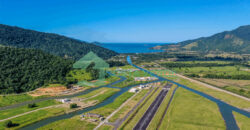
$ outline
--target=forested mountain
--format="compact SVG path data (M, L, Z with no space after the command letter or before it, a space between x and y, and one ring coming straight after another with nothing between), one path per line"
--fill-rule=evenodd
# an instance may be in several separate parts
M84 55L91 51L92 51L102 58L107 59L113 56L117 55L117 53L113 51L107 49L93 44L81 41L63 36L55 34L49 33L45 33L16 27L0 24L0 44L7 46L12 46L20 48L28 48L39 49L49 53L52 54L66 58L70 58L74 60L80 59Z
M248 26L242 26L236 29L231 31L227 31L216 34L209 37L204 37L192 40L189 40L181 42L176 44L172 44L160 46L155 47L155 49L165 49L168 51L196 51L206 53L216 53L227 52L231 53L248 54L250 53L250 25L246 25Z
M65 75L69 72L72 67L73 63L71 60L67 60L60 57L45 53L39 50L28 49L24 49L11 47L0 47L0 93L11 93L15 92L18 93L22 92L29 91L42 86L48 83L65 83Z

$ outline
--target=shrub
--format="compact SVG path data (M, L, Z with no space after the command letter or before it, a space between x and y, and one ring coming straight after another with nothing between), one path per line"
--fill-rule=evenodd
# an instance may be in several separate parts
M70 103L70 108L77 108L77 104L75 103L71 104Z
M6 128L10 128L10 127L14 126L14 125L11 120L9 120L5 122L5 126Z
M34 103L30 104L28 104L28 108L33 108L38 106Z

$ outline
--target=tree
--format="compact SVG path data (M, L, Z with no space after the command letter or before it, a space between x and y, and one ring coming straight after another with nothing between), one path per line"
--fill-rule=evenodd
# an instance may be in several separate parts
M71 109L76 108L78 107L76 103L72 103L71 105L70 103L70 107Z
M13 122L10 120L9 120L5 122L5 126L6 128L10 128L10 127L14 126Z
M92 62L87 66L86 71L87 72L91 72L94 68L95 64L96 63Z
M38 106L34 103L30 104L28 104L28 108L33 108Z

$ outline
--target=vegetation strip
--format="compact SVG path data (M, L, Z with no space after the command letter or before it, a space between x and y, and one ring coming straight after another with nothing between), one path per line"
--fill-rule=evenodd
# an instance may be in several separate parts
M163 88L159 94L158 94L156 98L149 107L139 121L134 128L134 130L143 130L147 128L150 122L154 116L162 102L167 94L169 90L167 89L170 85L171 87L171 84L167 84L166 87Z
M126 115L126 116L122 118L119 122L115 124L115 129L114 127L115 130L118 129L119 126L126 120L127 120L127 119L130 115L131 114L138 108L136 107L139 107L142 102L146 99L146 96L147 98L149 94L150 95L152 93L153 89L152 89L137 103Z
M133 98L139 93L134 94L132 97L131 97L125 102L117 109L108 116L105 120L101 122L96 126L94 130L96 130L100 127L106 122L108 122L109 119L115 114L124 106Z
M129 116L129 118L126 118L128 119L124 122L123 123L120 128L120 129L124 129L129 125L131 124L129 123L137 123L135 122L131 122L137 115L139 112L143 112L142 108L143 110L143 108L147 109L150 105L150 104L148 103L153 102L154 98L160 93L160 89L158 88L156 89L144 100L142 104L140 104L132 114L132 115ZM148 104L148 107L147 106Z
M166 108L165 107L164 113L161 118L160 121L159 121L156 129L159 130L160 126L161 125L163 120L166 115L168 109L171 103L175 93L178 88L178 85L174 90L171 96Z

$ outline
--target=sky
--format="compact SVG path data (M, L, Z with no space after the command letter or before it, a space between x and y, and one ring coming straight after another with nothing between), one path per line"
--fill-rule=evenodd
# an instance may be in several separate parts
M243 25L247 25L250 24L250 0L0 0L0 24L5 24L45 32L56 33L85 41L93 42L94 41L110 43L110 42L141 43L156 43L175 42L207 36L227 30L231 30Z

